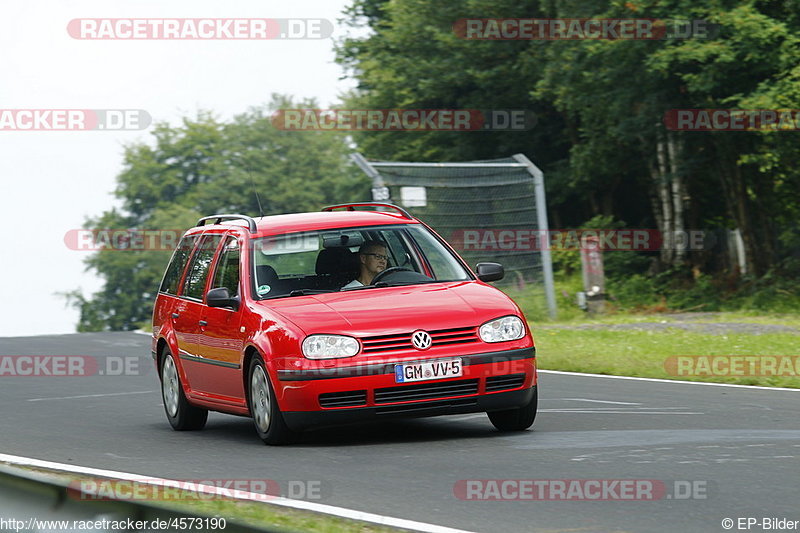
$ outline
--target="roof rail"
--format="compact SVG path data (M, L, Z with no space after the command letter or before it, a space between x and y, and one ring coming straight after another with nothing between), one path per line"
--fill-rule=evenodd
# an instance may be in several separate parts
M252 233L257 233L257 225L254 219L246 215L236 214L220 214L204 217L199 219L197 225L200 226L204 226L206 220L215 220L214 224L220 224L224 220L245 220L248 224L249 231Z
M323 207L322 211L330 211L337 209L345 208L349 211L355 211L355 207L370 206L377 206L390 208L395 210L406 218L414 221L414 217L406 210L394 204L378 202L357 202L359 203L340 204Z

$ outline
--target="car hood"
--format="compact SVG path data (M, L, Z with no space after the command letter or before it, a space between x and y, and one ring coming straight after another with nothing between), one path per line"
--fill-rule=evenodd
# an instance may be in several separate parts
M323 333L338 333L356 336L403 333L419 329L433 330L477 326L491 319L510 314L519 314L518 308L508 296L493 287L474 281L439 283L397 287L377 288L266 300L260 301L259 305L281 315L301 328L306 334Z

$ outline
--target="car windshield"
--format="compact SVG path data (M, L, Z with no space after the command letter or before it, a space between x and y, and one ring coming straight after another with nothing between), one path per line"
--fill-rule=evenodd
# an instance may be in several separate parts
M471 276L459 260L426 228L420 225L363 227L303 232L261 238L254 241L253 258L256 297L261 299L312 294L326 292L356 290L387 286L409 285L436 282L470 280Z

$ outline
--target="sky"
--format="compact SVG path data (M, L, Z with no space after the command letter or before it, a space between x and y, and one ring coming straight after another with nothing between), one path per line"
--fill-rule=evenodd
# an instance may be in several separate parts
M290 3L271 0L238 0L233 3L203 0L138 1L104 0L40 0L36 2L5 2L0 9L0 40L4 52L0 56L0 110L37 109L143 109L156 121L179 125L181 118L209 110L222 120L269 102L272 93L317 99L321 107L329 107L355 85L334 62L333 44L346 30L338 21L351 0L302 0ZM4 297L0 307L0 336L74 333L79 313L59 293L80 289L86 297L101 288L103 281L85 270L84 260L89 252L69 249L64 241L65 233L82 227L86 219L120 204L113 195L126 144L151 142L151 128L132 131L0 131L0 204L5 240L0 257L0 275ZM331 37L320 39L222 40L126 40L74 39L66 27L72 19L121 19L222 18L284 18L325 19L334 25Z

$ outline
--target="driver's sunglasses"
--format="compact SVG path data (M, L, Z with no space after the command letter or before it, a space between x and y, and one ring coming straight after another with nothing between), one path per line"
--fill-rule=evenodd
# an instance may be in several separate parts
M388 262L389 258L387 255L378 254L374 253L364 253L361 255L372 256L378 259L381 259Z

